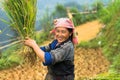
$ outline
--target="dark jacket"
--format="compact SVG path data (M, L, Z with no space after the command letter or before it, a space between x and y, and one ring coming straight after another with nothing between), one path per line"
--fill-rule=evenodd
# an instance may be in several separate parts
M64 42L58 45L56 44L58 43L57 40L55 40L50 44L47 46L41 47L41 48L45 53L45 63L42 63L47 66L48 66L48 74L50 74L54 76L61 76L74 75L74 46L72 42L70 41L72 40L67 39L69 40L67 40Z

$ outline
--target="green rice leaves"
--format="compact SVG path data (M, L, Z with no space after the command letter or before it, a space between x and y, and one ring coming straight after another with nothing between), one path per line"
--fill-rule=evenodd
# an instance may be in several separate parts
M8 16L11 23L12 23L11 27L13 27L18 33L23 40L26 36L33 37L35 28L36 13L37 9L36 8L36 0L5 0L4 3L4 8Z

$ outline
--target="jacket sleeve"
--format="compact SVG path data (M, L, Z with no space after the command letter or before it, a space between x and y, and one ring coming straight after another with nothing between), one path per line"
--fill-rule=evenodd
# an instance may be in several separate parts
M47 52L45 52L45 57L44 55L45 59L45 62L43 64L44 66L51 65L53 60L52 61L52 57L51 53Z
M57 41L55 40L53 41L52 41L49 45L41 47L39 48L41 49L45 52L50 52L50 50L54 49L57 43Z
M51 51L50 50L49 44L48 46L44 46L39 48L45 52Z

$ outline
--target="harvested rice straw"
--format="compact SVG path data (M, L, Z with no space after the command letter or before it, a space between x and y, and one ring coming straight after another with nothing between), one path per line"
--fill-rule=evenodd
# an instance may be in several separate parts
M17 31L19 36L20 36L21 40L24 40L25 37L29 37L34 39L35 26L36 16L36 9L37 11L36 6L36 4L37 0L5 0L3 4L4 8L4 10L5 10L11 24L11 27ZM22 49L24 55L27 63L31 63L33 64L35 62L36 56L32 49L26 46L23 46Z

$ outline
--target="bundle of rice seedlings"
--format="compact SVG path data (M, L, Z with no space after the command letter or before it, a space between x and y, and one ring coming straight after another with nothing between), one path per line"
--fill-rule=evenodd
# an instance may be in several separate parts
M37 9L36 6L37 0L5 0L3 4L4 9L8 17L11 24L10 25L13 29L17 31L19 36L21 40L24 40L25 37L29 37L34 39L35 25L36 17L36 13ZM33 62L31 63L35 63L32 61L35 61L36 57L36 56L32 49L28 47L23 45L22 49L22 53L25 57L25 61L28 63Z

